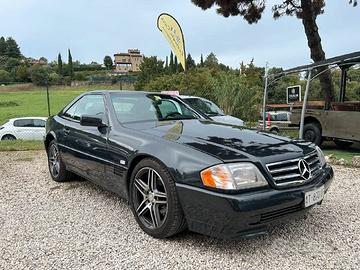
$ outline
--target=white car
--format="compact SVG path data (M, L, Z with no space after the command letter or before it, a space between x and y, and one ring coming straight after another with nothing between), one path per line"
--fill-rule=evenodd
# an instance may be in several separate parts
M234 117L230 115L225 115L225 113L214 103L204 98L193 96L180 96L181 99L186 103L195 109L201 112L209 117L213 120L219 122L233 125L242 126L244 125L244 123L241 119Z
M18 118L11 119L7 122L4 125L0 126L0 140L14 140L18 139L25 140L42 140L45 133L45 126L47 118L43 117L24 117Z

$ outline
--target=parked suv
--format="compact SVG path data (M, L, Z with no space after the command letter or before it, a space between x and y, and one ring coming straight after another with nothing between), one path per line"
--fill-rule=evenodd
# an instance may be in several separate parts
M287 111L274 111L270 112L267 112L266 125L265 130L275 134L277 134L282 130L294 129L298 129L299 128L293 126L290 121L291 113ZM262 130L263 123L262 119L262 115L260 115L259 124L259 129Z

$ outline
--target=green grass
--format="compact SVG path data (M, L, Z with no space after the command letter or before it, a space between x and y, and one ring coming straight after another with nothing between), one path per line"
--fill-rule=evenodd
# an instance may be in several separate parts
M334 156L337 159L344 159L349 165L352 161L353 156L360 156L360 144L355 144L351 147L347 149L341 149L331 142L325 142L321 147L325 155L329 156L330 155Z
M19 140L15 140L13 141L0 141L0 152L5 151L21 151L40 150L44 150L44 145L42 141L27 141Z
M2 91L0 86L0 124L2 124L11 118L30 116L41 116L45 117L48 116L47 104L46 89L43 87L35 87L29 90L24 90L16 91L16 88L11 89L11 91ZM74 98L80 94L90 90L103 89L118 89L119 85L91 85L93 86L71 87L51 87L49 91L51 112L52 115L57 113Z

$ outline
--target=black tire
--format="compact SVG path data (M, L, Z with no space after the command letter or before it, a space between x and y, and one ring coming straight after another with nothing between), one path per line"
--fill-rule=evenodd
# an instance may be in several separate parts
M73 175L71 172L67 171L65 166L61 158L60 152L59 151L58 146L55 140L52 140L49 144L48 149L47 147L48 165L50 174L53 180L57 182L65 182L70 181ZM52 151L56 151L57 153L56 157L54 157L54 152Z
M182 231L186 228L186 222L177 194L174 180L165 166L155 159L151 158L145 158L136 165L132 173L129 185L130 203L134 216L141 229L148 234L156 238L165 238L170 237ZM166 194L165 199L163 196L162 200L166 200L166 203L159 204L155 201L161 202L160 197L157 197L157 193ZM150 170L154 176L153 185L149 183L150 176L149 178ZM152 218L156 216L158 218Z
M278 128L271 128L270 131L270 133L277 135L278 135L280 131L279 130Z
M7 134L3 136L1 140L16 140L16 137L10 134Z
M346 149L352 146L353 144L354 143L350 141L346 141L340 140L335 139L334 142L337 146L343 149Z
M316 123L312 122L313 123L309 123L305 124L304 128L304 132L303 136L304 140L312 142L319 146L322 144L322 135L320 126Z

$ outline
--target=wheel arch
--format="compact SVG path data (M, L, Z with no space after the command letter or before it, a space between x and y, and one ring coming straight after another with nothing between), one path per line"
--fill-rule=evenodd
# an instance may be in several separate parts
M56 140L56 136L54 132L52 131L50 132L46 135L44 142L45 148L45 150L47 150L49 145L52 140Z
M320 121L315 117L311 116L306 116L308 117L305 117L304 121L304 125L311 123L314 123L318 125L321 131L322 129L322 125Z
M10 136L15 138L16 140L17 138L14 134L6 133L3 135L2 134L1 140L3 140L5 136Z

